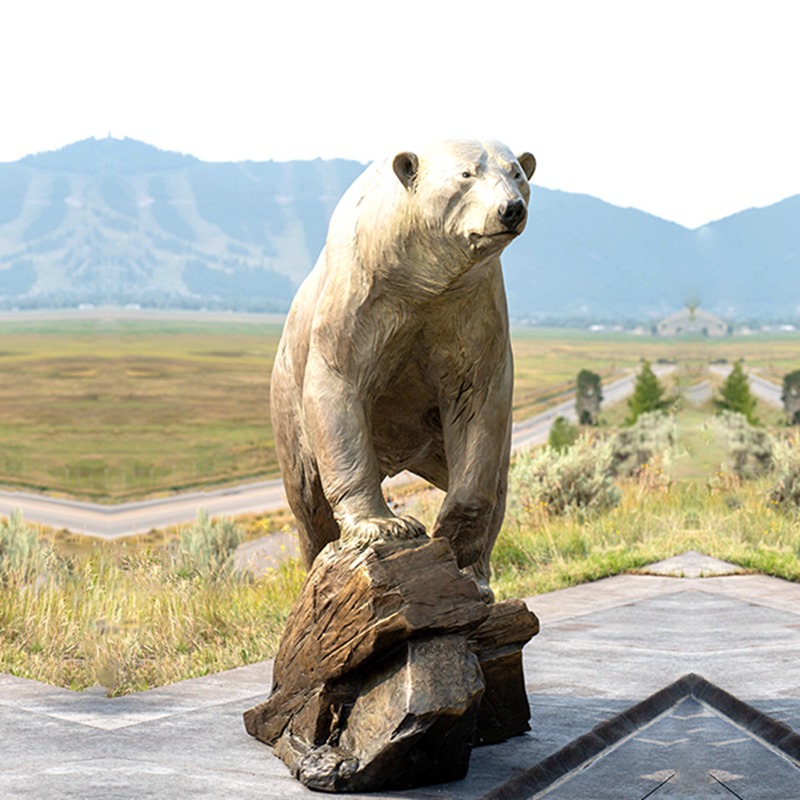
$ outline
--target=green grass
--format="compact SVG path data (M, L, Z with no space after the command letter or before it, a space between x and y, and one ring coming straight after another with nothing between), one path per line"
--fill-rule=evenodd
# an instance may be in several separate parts
M765 498L764 482L742 486L735 494L712 494L705 485L695 482L681 482L664 492L640 491L633 482L626 486L621 504L607 514L581 523L568 518L551 518L535 526L505 526L493 554L495 589L499 597L529 596L628 571L689 550L695 550L758 571L796 581L800 579L800 533L796 517L784 515L769 508Z
M3 418L0 427L0 483L111 502L213 483L237 481L277 474L269 416L269 375L280 327L267 324L206 324L170 322L61 322L0 324L2 342L0 396Z
M679 444L678 451L673 460L672 475L675 480L680 482L685 481L701 482L709 479L717 467L726 458L726 451L719 434L710 423L710 411L689 407L682 410L678 417L678 428Z

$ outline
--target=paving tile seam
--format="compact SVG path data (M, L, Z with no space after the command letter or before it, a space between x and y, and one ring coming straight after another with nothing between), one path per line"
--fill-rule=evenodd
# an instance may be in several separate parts
M580 610L568 611L555 611L543 607L537 608L535 601L529 604L529 607L541 621L545 621L552 626L562 622L575 620L584 617L625 607L632 607L645 602L665 595L659 593L653 595L611 604L597 604L587 608L585 604ZM668 594L676 594L672 592Z
M536 597L530 598L526 601L530 609L535 613L542 623L546 623L551 626L567 621L576 619L605 611L609 611L628 606L634 606L655 598L686 593L704 593L715 596L721 596L737 600L754 606L787 613L800 617L800 587L796 598L782 602L776 598L747 595L739 591L706 591L687 587L684 591L658 592L651 595L612 604L600 603L583 605L580 610L549 609L542 604L537 607Z
M87 764L91 764L96 762L100 762L104 763L108 761L108 757L102 754L76 757L71 757L66 751L57 765L53 765L51 760L48 764L43 764L43 768L52 768L65 767L70 765ZM0 768L0 772L7 773L16 772L18 768L11 768L4 766ZM29 764L26 768L30 768Z
M637 591L644 591L644 585L648 586L647 591L656 591L663 587L673 586L677 583L718 585L729 584L749 584L762 585L766 582L782 584L786 589L800 588L800 583L758 572L743 573L697 577L684 577L649 574L623 573L543 593L537 597L556 597L564 593L579 594L588 594L594 592L606 594L628 592L631 586L638 586Z
M271 683L267 683L260 689L255 689L239 695L226 697L222 699L214 698L164 710L164 706L172 705L168 699L147 697L146 692L135 693L116 698L109 698L104 702L108 703L108 710L95 712L96 716L106 718L110 713L123 715L127 713L156 713L142 710L142 707L158 702L161 709L158 713L163 716L195 712L236 702L246 702L270 693ZM26 698L10 698L0 700L0 708L4 707L34 713L54 714L81 713L81 706L90 703L97 703L97 697L82 698L80 691L66 690L72 693L60 700L43 702Z
M70 765L83 768L87 766L94 767L94 771L104 774L123 773L129 774L133 772L139 774L146 772L157 774L181 774L190 766L195 777L202 774L215 775L224 774L231 775L252 774L247 768L227 768L222 766L206 767L194 760L173 760L170 764L166 764L153 757L140 759L111 755L68 760L57 765L44 766L41 770L41 774L68 773ZM292 778L287 772L286 778Z
M213 703L206 706L165 713L154 711L140 713L147 718L137 720L121 722L116 724L108 724L114 722L113 717L102 713L89 714L80 710L70 711L48 711L22 706L9 706L14 710L47 718L62 723L77 725L94 730L99 730L110 734L120 731L124 731L155 722L161 722L171 718L202 711L224 704ZM252 702L252 698L243 700L243 702ZM78 714L83 718L77 719Z
M694 649L690 646L680 645L675 645L671 647L661 646L656 646L651 643L592 641L583 641L569 640L552 637L547 637L548 646L580 652L590 651L596 653L611 651L624 651L647 652L701 659L707 659L716 655L725 654L735 655L755 651L762 653L778 653L782 651L796 651L800 646L800 641L786 641L763 644L745 644L741 646L709 647L702 649Z
M563 609L564 604L558 599L549 597L545 600L534 595L525 599L526 604L540 619L549 617L551 624L618 608L637 605L646 600L673 595L702 593L711 594L729 594L743 600L741 592L708 591L703 587L691 584L686 586L672 586L660 588L656 591L638 592L634 595L628 593L623 597L612 599L606 595L598 593L598 598L587 597L581 605L580 609ZM767 605L766 603L755 601L754 605ZM800 587L798 587L798 602L800 602ZM575 602L573 597L569 604L574 606ZM751 602L748 597L745 602ZM794 609L797 614L796 605Z

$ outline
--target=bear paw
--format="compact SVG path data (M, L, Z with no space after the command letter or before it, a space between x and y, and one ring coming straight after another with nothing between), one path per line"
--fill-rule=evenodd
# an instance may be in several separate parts
M391 517L373 517L351 521L342 527L342 541L346 546L358 549L365 549L373 544L381 542L404 541L427 538L426 530L422 523L410 516L395 516Z

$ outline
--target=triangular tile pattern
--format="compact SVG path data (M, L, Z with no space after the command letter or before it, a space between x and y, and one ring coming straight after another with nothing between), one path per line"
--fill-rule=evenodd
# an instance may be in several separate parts
M696 675L690 674L600 725L525 772L485 795L483 800L617 800L621 797L640 798L680 798L684 800L721 797L757 797L761 800L786 800L800 796L800 736L787 726L771 718Z

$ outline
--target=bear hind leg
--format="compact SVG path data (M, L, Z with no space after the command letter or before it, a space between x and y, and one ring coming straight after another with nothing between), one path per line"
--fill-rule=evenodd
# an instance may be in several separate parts
M284 482L288 501L296 520L303 559L307 569L311 565L321 550L329 543L338 539L340 532L331 508L324 494L318 470L314 461L298 458L292 465L292 469L284 469Z

